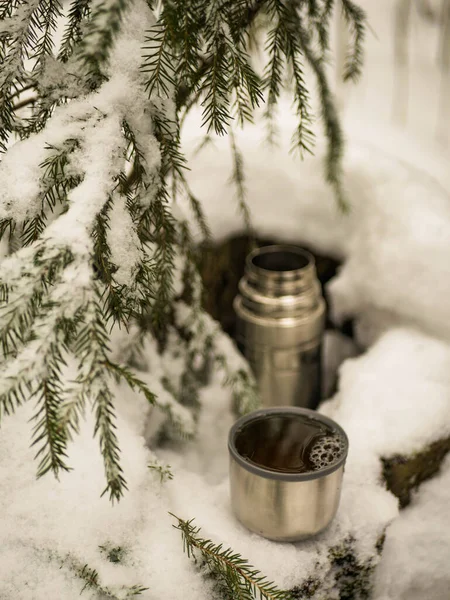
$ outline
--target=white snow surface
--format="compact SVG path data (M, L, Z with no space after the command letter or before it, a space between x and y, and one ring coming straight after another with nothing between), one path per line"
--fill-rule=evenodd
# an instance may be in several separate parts
M450 572L448 568L448 558L450 554L450 537L446 524L448 520L448 509L450 501L450 458L447 458L442 466L440 475L422 486L410 507L406 508L389 528L382 557L377 574L373 600L447 600L449 596L450 582Z

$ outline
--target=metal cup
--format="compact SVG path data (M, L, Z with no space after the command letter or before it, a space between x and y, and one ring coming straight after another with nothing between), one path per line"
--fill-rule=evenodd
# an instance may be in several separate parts
M325 304L317 277L313 255L300 248L287 245L272 245L255 250L247 257L245 273L239 283L239 293L234 300L234 308L237 315L237 332L236 337L238 345L251 366L258 384L263 406L277 406L286 405L316 408L321 398L321 347L325 318Z
M332 420L312 410L292 407L257 410L237 420L230 430L228 444L230 459L230 488L232 509L239 521L250 530L266 538L277 541L298 541L319 533L329 525L336 513L339 504L344 466L348 450L348 438L342 428ZM296 454L299 447L307 443L312 428L335 433L343 447L334 461L317 470L307 470L306 462L302 463L303 472L296 472L295 461L300 464L301 460ZM276 466L277 462L292 465L288 468Z

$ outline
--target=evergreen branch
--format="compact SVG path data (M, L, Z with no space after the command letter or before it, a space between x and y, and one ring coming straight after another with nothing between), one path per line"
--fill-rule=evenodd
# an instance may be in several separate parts
M187 439L192 437L192 432L185 429L185 425L184 418L186 414L183 409L172 396L172 395L163 399L151 392L145 382L136 376L127 366L118 364L106 359L103 366L113 377L117 383L124 380L131 389L140 393L146 398L150 405L158 407L163 413L167 415L171 423L179 435Z
M13 234L15 229L15 223L13 219L11 218L2 218L4 219L0 219L0 241L9 229L9 236L10 238Z
M247 233L251 238L252 235L252 229L250 212L246 200L246 194L244 168L244 158L237 145L235 135L232 129L229 133L231 147L233 168L229 183L233 183L236 188L237 197L239 209L242 215Z
M356 81L361 74L363 62L363 48L366 26L366 18L365 11L351 0L341 0L342 10L344 16L348 24L353 39L352 48L346 58L346 62L344 70L344 81L351 80Z
M258 597L262 600L292 600L292 594L288 591L280 590L274 583L270 581L256 569L250 565L248 561L230 548L224 549L222 544L216 545L210 540L199 537L200 528L193 525L193 520L187 521L181 519L172 513L168 513L178 521L173 527L181 532L183 543L183 548L187 556L197 561L197 553L199 553L206 567L217 583L219 588L226 593L227 597L242 600L253 600Z
M162 179L166 178L168 174L178 177L182 176L187 167L187 162L180 145L180 134L178 121L171 118L163 111L155 107L153 118L154 134L160 145L162 165L161 166L161 175Z
M321 14L317 22L317 27L318 37L323 59L325 55L329 48L329 25L331 17L333 13L334 8L335 0L324 0Z
M43 189L37 199L36 206L40 206L40 210L38 213L24 221L20 233L21 241L24 246L28 246L37 241L44 231L47 225L48 219L48 209L52 214L58 203L62 206L66 205L68 192L75 188L82 180L81 176L67 175L66 170L70 160L70 156L78 146L77 140L67 140L61 149L47 144L46 149L55 152L44 160L40 166L43 170L42 187Z
M196 71L192 78L190 85L184 84L181 81L176 92L176 107L180 109L190 104L190 100L199 90L203 91L203 87L201 83L212 66L214 56L213 52L205 55L198 56L198 62ZM232 29L238 30L242 33L250 27L262 9L266 0L256 0L252 3L244 1L240 3L243 7L242 10L235 12L238 16L234 24L232 22ZM204 28L203 16L204 12L199 8L199 22ZM223 3L225 10L230 6L236 6L237 2L231 3ZM220 15L216 20L221 21ZM197 31L196 35L200 35Z
M139 146L135 133L127 120L123 118L122 125L125 137L128 143L127 154L126 154L128 162L131 164L131 171L126 179L126 183L123 187L122 191L127 195L131 192L134 187L144 186L148 183L147 178L147 174L145 166L145 158L143 150Z
M11 97L17 89L24 87L28 81L24 64L25 60L31 57L30 51L37 42L39 27L37 13L40 3L34 2L20 7L20 11L16 10L19 6L19 2L11 1L5 3L10 6L0 7L0 12L3 16L2 19L8 19L11 33L7 38L0 40L0 60L2 67L0 74L0 151L6 151L8 140L11 133L15 128L14 106Z
M202 85L205 95L205 97L201 104L203 108L203 115L202 126L206 126L208 133L213 130L217 135L225 135L232 119L229 108L230 106L230 100L228 90L228 83L226 73L228 72L229 66L225 43L215 40L215 44L210 46L208 53L212 58L210 62L210 66L206 71Z
M84 564L71 554L64 558L57 558L62 567L67 567L83 582L83 586L80 592L81 596L85 590L95 590L103 598L107 598L113 600L129 600L141 594L149 589L140 585L124 586L125 585L111 587L104 585L101 581L98 571L87 564ZM54 557L52 552L51 558Z
M202 309L201 292L193 295L189 311L176 314L178 327L183 330L188 340L188 353L192 356L197 356L202 349L207 351L209 357L223 373L223 385L231 388L234 406L239 414L245 414L257 408L260 404L260 397L255 379L244 359L239 355L235 354L235 358L232 362L230 359L235 349L231 340L220 328L219 324ZM228 352L223 351L224 346L229 346ZM193 273L194 282L198 274ZM180 302L180 308L183 308L184 304Z
M320 11L319 6L319 1L317 0L307 0L307 2L308 16L313 19L317 17L318 17Z
M217 364L224 374L223 386L231 388L233 401L233 405L238 414L243 415L257 409L261 404L260 396L255 378L249 369L240 368L236 369L231 369L224 354L216 354L214 358Z
M120 464L120 453L115 422L115 412L112 393L108 385L105 368L109 361L107 357L109 336L106 330L106 320L98 303L94 301L88 304L84 313L84 321L81 326L76 339L74 351L79 361L79 374L76 381L80 386L80 397L84 403L84 398L88 398L92 401L95 413L95 421L94 436L99 434L100 448L103 458L107 486L101 495L109 491L110 501L119 501L127 487Z
M66 62L72 54L76 45L79 43L82 37L81 28L82 23L86 20L90 13L91 0L72 0L67 16L67 23L64 31L58 56L59 61Z
M42 297L42 282L40 281L31 286L28 291L18 295L13 292L12 297L9 295L0 302L0 341L4 358L17 355L18 350L29 338L32 325L39 313Z
M186 189L189 202L192 210L194 214L195 219L199 226L201 232L203 236L203 242L207 242L211 240L212 236L211 231L202 207L201 203L188 187Z
M279 98L283 84L283 74L284 68L282 44L282 28L279 22L275 27L268 32L266 46L266 50L269 56L269 60L265 68L263 81L264 87L268 89L267 106L266 114L269 118Z
M167 9L162 13L162 20L155 25L149 32L144 49L144 62L142 68L143 72L149 74L146 84L146 89L149 95L155 94L160 97L164 97L168 98L172 96L172 90L176 87L175 76L175 69L174 65L175 59L174 54L169 44L171 32L164 19L168 12Z
M235 52L231 52L231 63L232 83L235 94L235 99L233 105L236 112L239 125L243 127L246 122L253 122L253 112L264 100L260 79L253 69L248 61L247 55L243 51Z
M33 47L33 53L32 57L36 62L32 71L41 71L46 56L52 55L54 47L54 36L57 26L57 21L62 15L62 7L59 0L41 0L38 6L37 17L39 25L39 37Z
M168 207L168 198L166 189L162 186L156 198L145 212L140 225L140 235L143 242L147 239L155 245L155 250L152 258L154 262L154 271L152 276L154 283L154 295L150 317L156 332L161 334L165 331L173 297L173 286L176 234L175 221Z
M107 61L116 36L120 29L123 15L129 5L129 0L107 0L97 5L93 11L87 25L86 32L83 36L79 45L79 60L86 70L91 87L95 89L104 79L104 77L102 69Z
M53 343L50 350L51 359L47 367L47 375L40 381L37 390L32 394L38 398L38 408L32 420L36 421L33 433L33 445L40 445L34 459L40 458L40 462L38 467L37 476L41 477L51 470L57 479L61 470L66 471L70 470L65 461L67 457L67 444L68 438L67 425L60 420L60 407L62 403L64 389L61 377L61 366L66 364L57 348Z
M198 0L179 2L177 14L177 24L180 38L184 42L179 52L178 63L176 73L177 87L187 86L194 90L197 88L197 77L199 66L202 61L201 46L202 48L201 32L202 12L202 3Z
M7 358L0 373L0 413L10 414L32 394L36 392L36 380L48 378L48 366L53 364L52 357L58 356L57 349L65 342L63 337L69 326L69 314L65 315L60 303L57 299L61 289L59 284L62 272L72 260L72 253L62 251L55 256L45 256L41 247L36 250L30 248L36 270L29 279L29 289L23 293L21 286L17 292L16 286L23 276L22 270L17 271L17 265L13 260L10 266L8 259L2 262L4 283L8 286L8 304L0 307L0 320L4 326L2 333L2 344ZM55 365L52 372L55 384L54 394L59 384Z
M94 431L94 437L99 433L100 447L104 462L105 474L107 485L102 495L109 491L110 501L119 501L127 487L120 464L120 450L117 436L115 432L116 427L115 422L115 411L114 407L113 396L105 381L102 382L103 389L97 391L93 399L96 421ZM101 374L97 372L97 377Z
M332 93L329 87L323 63L315 56L310 44L310 35L300 26L298 30L298 34L302 49L317 79L323 121L324 121L326 135L328 140L328 147L326 159L326 168L325 172L327 181L331 184L335 192L337 201L341 209L345 212L349 209L346 199L345 193L342 186L342 159L344 143L342 131Z

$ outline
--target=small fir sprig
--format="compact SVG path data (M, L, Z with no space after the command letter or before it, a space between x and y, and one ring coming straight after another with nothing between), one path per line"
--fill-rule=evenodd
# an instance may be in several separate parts
M173 475L170 465L164 465L159 462L155 460L153 463L148 464L148 468L152 471L157 474L160 480L160 483L164 483L173 479Z
M125 585L112 587L104 585L101 580L98 571L87 564L82 563L72 556L68 556L65 561L60 561L62 565L68 567L83 583L80 593L81 596L85 590L94 590L99 596L113 600L129 600L138 596L149 589L141 585L123 586Z
M216 588L222 593L225 598L247 600L292 600L291 592L280 589L259 571L250 565L247 559L229 548L224 548L222 544L216 544L210 540L199 536L201 529L193 524L193 520L186 521L170 513L177 521L174 527L181 532L184 550L189 558L205 568L214 581Z

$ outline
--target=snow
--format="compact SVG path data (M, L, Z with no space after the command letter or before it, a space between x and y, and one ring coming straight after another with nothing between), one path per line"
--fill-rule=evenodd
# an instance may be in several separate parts
M374 596L375 600L447 600L450 586L450 575L448 567L448 557L450 553L450 538L446 524L448 520L448 508L450 500L450 457L443 464L439 475L422 486L411 505L403 511L388 530L382 557L377 574Z
M131 286L133 282L133 274L140 261L140 243L129 212L125 209L125 200L121 197L117 197L114 201L113 206L109 214L108 244L111 249L111 261L118 268L113 277L119 284Z
M263 145L264 132L258 124L237 137L244 157L248 198L254 226L260 236L307 245L342 259L345 265L329 285L334 319L356 318L356 344L333 332L325 337L326 389L330 394L338 371L338 392L320 408L345 428L351 441L339 511L330 528L316 539L296 544L276 544L248 532L231 515L228 487L227 433L235 417L231 409L233 388L222 385L232 373L247 368L229 339L218 332L215 322L179 304L176 321L197 334L185 349L173 335L163 356L158 354L155 342L147 339L133 362L138 374L158 396L160 405L174 411L185 430L198 436L187 441L172 433L162 446L157 446L167 415L122 384L115 388L122 462L129 489L119 504L111 506L103 496L103 465L93 433L93 416L87 412L80 434L69 446L70 473L35 480L34 450L29 447L33 406L30 402L2 420L0 440L0 599L76 600L86 583L76 575L86 564L98 571L100 584L120 597L126 595L123 586L141 585L149 588L142 599L203 600L211 598L210 585L183 553L181 538L168 511L186 519L195 518L203 535L232 548L281 587L289 588L318 573L329 578L328 549L352 537L359 560L378 562L374 547L387 527L385 547L377 570L374 600L443 600L448 597L449 530L446 525L450 488L450 460L443 465L441 475L421 487L410 507L400 513L397 500L381 483L381 457L412 453L450 434L450 271L448 257L450 230L448 154L436 150L423 133L429 131L431 109L412 127L423 135L419 142L409 133L379 123L373 91L384 71L379 67L372 82L362 81L372 115L357 110L358 98L351 92L347 100L345 183L352 210L347 217L338 212L330 189L324 184L320 142L317 156L300 163L286 152L294 123L286 104L281 107L280 147L274 149ZM80 98L58 109L42 133L11 148L0 168L0 215L22 220L38 210L40 162L46 157L45 142L58 146L79 130L79 120L86 121L83 150L74 154L71 169L87 176L71 195L69 212L56 220L48 235L59 243L71 243L80 255L89 250L87 232L106 195L113 190L111 178L123 156L119 116L125 115L140 132L139 143L152 173L161 161L144 96L138 93L130 104L128 89L135 89L138 73L132 57L140 54L139 36L149 24L138 9L129 13L109 64L111 77L94 99ZM218 140L194 157L192 150L198 143L198 113L188 120L183 140L190 154L190 185L203 206L216 241L244 230L228 181L232 166L226 140ZM179 390L187 354L201 364L204 341L211 338L226 364L216 364L210 382L200 391L198 423L164 386L163 379ZM110 213L110 236L115 242L112 259L119 269L115 276L120 283L130 283L138 255L131 222L124 227L126 213L118 202ZM70 309L89 283L89 275L75 265L64 273L64 285L53 290L63 311ZM1 262L2 280L18 280L22 263L30 259L31 248ZM114 352L125 361L132 356L136 332L114 331ZM169 465L174 478L165 482L148 465ZM123 548L122 562L110 563L103 548ZM98 598L93 589L83 589L84 598ZM379 43L379 55L387 54L386 44ZM63 292L70 285L73 295L65 300ZM31 350L33 360L39 361L39 351ZM17 287L17 296L27 291Z

